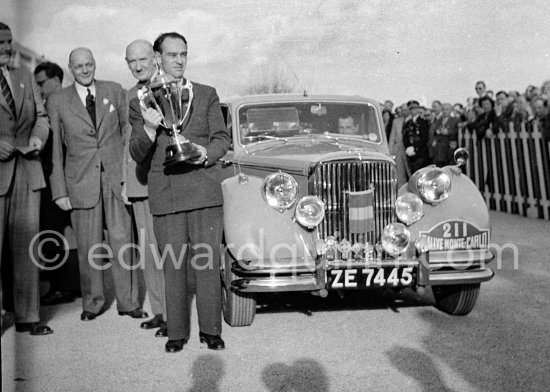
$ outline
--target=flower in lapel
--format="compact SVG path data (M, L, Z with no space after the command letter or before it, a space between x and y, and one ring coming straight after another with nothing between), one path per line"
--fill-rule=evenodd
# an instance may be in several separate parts
M108 105L109 101L107 98L104 98L103 100L103 104L106 105Z
M20 83L21 90L22 89L26 88L25 87L25 84L24 83Z

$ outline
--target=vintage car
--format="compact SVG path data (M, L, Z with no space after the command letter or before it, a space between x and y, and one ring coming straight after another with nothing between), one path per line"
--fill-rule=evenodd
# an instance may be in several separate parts
M489 249L490 221L486 204L473 182L459 169L468 159L467 152L460 148L455 154L456 165L443 168L429 166L414 173L408 183L397 189L396 165L388 150L379 104L375 101L355 96L277 94L238 97L222 100L222 110L233 139L232 150L222 159L222 165L229 174L222 184L224 199L224 223L226 250L222 266L224 319L232 326L249 326L255 317L257 293L292 291L305 291L325 298L331 290L350 290L388 287L397 290L407 287L419 291L431 288L437 309L453 315L465 315L473 309L479 295L480 283L492 279L493 271L485 265L494 257Z

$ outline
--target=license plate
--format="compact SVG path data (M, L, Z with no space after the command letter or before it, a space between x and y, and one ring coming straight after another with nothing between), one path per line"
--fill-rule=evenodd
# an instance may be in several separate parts
M414 278L413 273L414 267L398 267L376 268L360 268L338 269L327 270L327 283L329 289L356 289L367 288L390 287L401 287L412 286L414 282Z

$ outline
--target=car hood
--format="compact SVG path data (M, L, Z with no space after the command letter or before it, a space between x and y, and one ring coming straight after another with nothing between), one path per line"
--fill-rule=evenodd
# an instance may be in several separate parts
M290 141L280 140L267 141L249 146L240 153L235 155L234 159L236 163L242 165L275 169L307 175L310 167L322 162L345 160L377 160L392 161L388 154L386 145L369 145L362 141L348 140L342 141L317 139L291 140Z

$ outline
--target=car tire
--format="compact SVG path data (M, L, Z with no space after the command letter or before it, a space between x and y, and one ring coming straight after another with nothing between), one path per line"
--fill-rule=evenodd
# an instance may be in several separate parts
M450 315L466 315L472 311L478 299L480 288L480 283L473 284L448 285L440 286L434 286L432 289L435 300L435 307L440 310Z
M231 263L233 259L228 253L226 253L224 265L222 271L223 278L222 291L222 308L224 318L227 324L233 327L248 326L252 324L256 313L256 296L251 293L243 293L231 287L231 281L232 281L238 278L231 270Z

